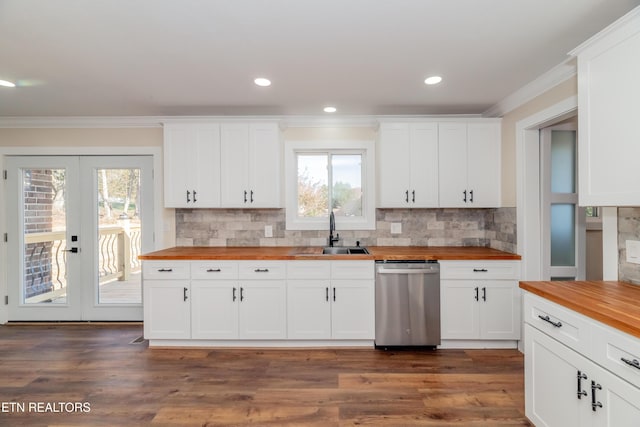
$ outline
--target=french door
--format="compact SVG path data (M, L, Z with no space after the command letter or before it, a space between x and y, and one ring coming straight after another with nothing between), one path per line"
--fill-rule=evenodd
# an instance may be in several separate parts
M136 255L152 250L153 244L153 162L151 156L11 156L7 160L7 186L9 321L142 320L142 296L140 265Z

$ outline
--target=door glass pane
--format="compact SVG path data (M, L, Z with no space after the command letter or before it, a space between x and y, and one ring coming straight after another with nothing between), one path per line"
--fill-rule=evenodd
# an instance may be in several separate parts
M98 304L141 304L141 264L137 257L141 252L140 196L141 192L140 169L97 169L97 175L98 207L97 205L99 235L97 252L98 256Z
M575 204L551 204L551 266L574 266L576 250L575 245Z
M576 188L575 182L576 174L576 135L575 131L560 131L554 130L551 134L551 193L576 193Z
M66 180L66 169L22 169L24 234L24 264L22 298L22 304L67 304L66 251L66 209L65 202Z
M345 216L349 217L358 216L362 216L362 156L358 154L354 155L332 155L332 175L333 179L332 186L332 209L336 216Z
M298 180L297 184L298 192L298 207L297 212L299 217L328 217L328 154L299 154L297 157Z

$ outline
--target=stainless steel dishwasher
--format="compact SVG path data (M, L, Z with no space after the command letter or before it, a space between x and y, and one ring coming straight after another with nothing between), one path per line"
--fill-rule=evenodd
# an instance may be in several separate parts
M376 261L375 306L375 347L414 346L434 347L440 344L441 337L440 318L440 274L438 261Z

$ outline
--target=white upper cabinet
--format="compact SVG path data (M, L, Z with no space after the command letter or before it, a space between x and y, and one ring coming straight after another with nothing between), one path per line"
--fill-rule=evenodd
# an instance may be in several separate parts
M640 206L640 169L637 164L640 157L640 127L637 123L639 110L640 88L640 6L571 52L578 57L579 167L579 205L584 206Z
M500 206L501 189L501 133L500 122L440 122L438 126L439 190L439 207L474 207L479 208Z
M176 124L166 123L164 127L164 206L172 208L214 208L220 206L220 128L218 124Z
M381 125L378 146L378 206L383 208L402 207L411 207L422 208L438 206L438 123L385 123Z
M250 208L273 208L281 206L280 186L281 182L281 148L278 125L274 123L232 123L234 124L221 124L221 207Z

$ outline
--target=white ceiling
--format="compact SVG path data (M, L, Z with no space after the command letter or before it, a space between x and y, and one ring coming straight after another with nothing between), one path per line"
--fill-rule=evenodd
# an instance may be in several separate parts
M0 87L0 116L306 115L319 115L325 105L336 105L339 115L442 114L479 114L566 59L566 53L639 4L640 0L93 0L0 0L0 79L19 82L16 88ZM435 73L445 78L439 86L425 86L424 78ZM273 85L267 88L256 87L252 80L260 75L272 79Z

